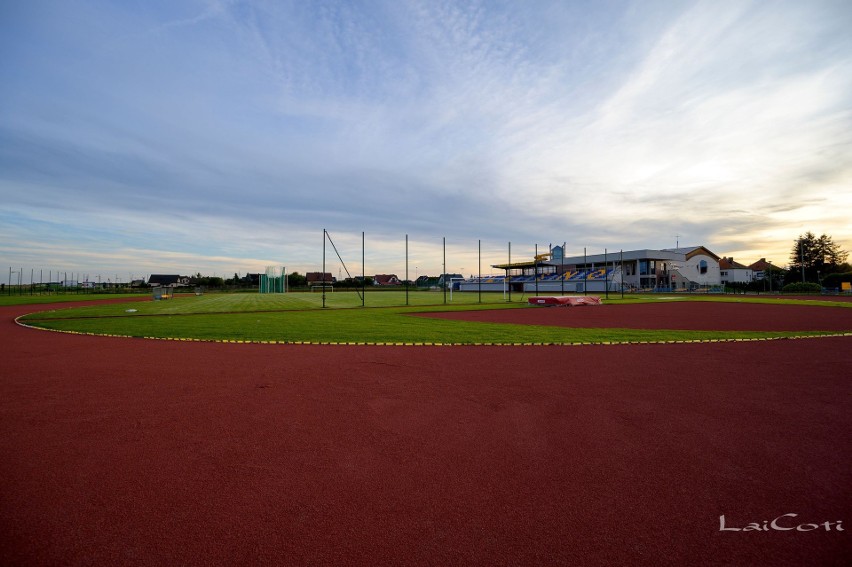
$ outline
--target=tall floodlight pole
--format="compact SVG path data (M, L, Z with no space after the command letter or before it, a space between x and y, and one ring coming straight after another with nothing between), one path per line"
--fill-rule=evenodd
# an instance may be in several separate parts
M321 280L322 282L322 307L325 308L326 306L326 296L325 283L326 261L326 229L323 229L323 259Z
M537 296L539 294L538 287L538 247L536 242L535 246L534 265L534 270L535 292Z
M506 271L506 283L508 290L508 300L511 304L511 295L512 291L511 278L511 241L508 244L508 267Z
M362 298L362 307L366 306L365 305L366 284L365 267L365 233L366 232L362 231Z
M443 254L442 275L441 279L443 284L443 303L446 304L447 302L447 290L446 281L447 277L446 266L446 237L443 237Z
M406 302L406 306L410 305L409 304L409 269L408 246L408 236L406 233L405 238L405 282Z
M482 286L481 263L481 238L478 242L478 268L479 290L478 288L479 295L478 302L481 303L482 301Z

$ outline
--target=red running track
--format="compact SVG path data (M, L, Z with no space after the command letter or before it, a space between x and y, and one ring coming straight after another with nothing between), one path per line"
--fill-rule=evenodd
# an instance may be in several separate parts
M18 565L847 565L852 555L851 408L849 338L736 343L570 347L336 347L188 343L56 334L16 327L11 316L31 308L1 308L0 341L4 350L0 383L0 564ZM841 521L845 530L720 532L719 517L724 514L730 528L787 515L782 526Z
M803 305L712 302L671 302L611 305L564 307L529 307L521 309L423 313L416 315L436 318L495 323L556 326L578 328L607 328L744 331L852 331L852 308Z

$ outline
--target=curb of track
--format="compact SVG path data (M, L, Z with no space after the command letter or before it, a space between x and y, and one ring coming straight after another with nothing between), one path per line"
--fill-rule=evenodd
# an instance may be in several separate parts
M231 344L301 345L324 346L401 346L409 347L434 346L444 347L453 346L525 347L536 346L599 346L696 344L744 342L762 342L784 340L797 340L844 337L852 337L852 332L848 332L813 335L799 335L779 337L763 337L739 338L631 341L533 342L500 343L482 342L469 343L449 342L406 342L300 341L252 340L224 339L204 339L194 338L137 336L49 329L22 323L17 316L14 321L17 325L27 328L42 331L85 336L92 336L116 338L128 338L180 342L193 342Z

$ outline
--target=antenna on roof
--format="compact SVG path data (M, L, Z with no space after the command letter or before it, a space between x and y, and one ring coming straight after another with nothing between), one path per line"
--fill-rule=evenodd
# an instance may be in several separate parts
M680 235L678 234L674 236L676 236L676 249L679 248L679 239Z

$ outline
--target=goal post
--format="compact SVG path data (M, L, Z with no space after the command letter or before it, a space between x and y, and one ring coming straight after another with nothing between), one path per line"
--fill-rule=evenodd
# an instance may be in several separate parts
M311 292L320 291L320 292L327 291L334 292L334 287L330 284L313 284L309 287Z
M152 290L152 299L155 301L173 299L174 288L166 286L155 286Z

